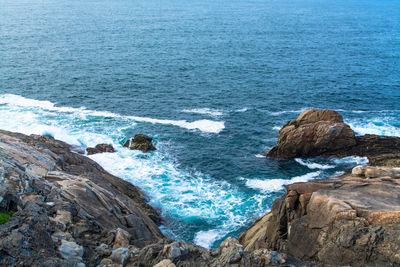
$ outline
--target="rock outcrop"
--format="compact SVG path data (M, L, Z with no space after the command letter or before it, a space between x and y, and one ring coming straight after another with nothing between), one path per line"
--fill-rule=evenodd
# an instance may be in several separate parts
M161 223L161 219L155 210L146 203L146 198L137 187L109 174L91 159L71 151L72 147L51 137L33 135L29 136L0 130L0 212L16 211L9 220L0 226L0 266L68 266L72 267L97 266L125 267L130 266L163 266L167 267L180 266L300 266L315 266L308 263L299 261L287 255L266 249L251 251L245 251L243 246L234 238L227 238L218 249L209 250L190 243L173 241L164 237L157 226Z
M96 154L99 153L103 153L107 152L111 153L115 152L115 151L112 145L108 144L99 144L94 147L95 148L89 147L86 150L88 155Z
M126 141L123 146L126 147L130 148L132 150L140 150L144 152L147 152L152 150L156 150L156 149L152 142L152 138L146 135L142 134L137 134L133 137L135 138L131 138Z
M85 266L96 266L104 257L97 249L99 245L104 244L108 246L129 245L140 248L164 239L157 226L162 221L157 212L147 204L145 195L135 186L109 174L91 159L70 151L71 146L47 136L28 136L4 131L0 131L0 212L16 211L9 220L0 227L0 264L24 266Z
M269 157L291 158L300 157L329 156L333 156L342 157L355 155L367 157L372 165L400 166L400 138L396 137L385 137L374 135L355 136L354 132L348 125L343 123L343 119L341 115L335 111L331 110L324 110L310 109L300 114L296 119L289 122L280 129L277 145L267 152L265 155Z
M313 260L327 265L378 266L400 266L400 200L398 196L400 192L400 181L397 177L398 171L388 168L381 169L374 168L374 179L366 179L365 175L371 167L358 167L353 172L356 176L348 175L311 182L294 184L286 186L286 194L274 202L272 210L257 221L238 238L246 251L265 248L279 251L303 260Z

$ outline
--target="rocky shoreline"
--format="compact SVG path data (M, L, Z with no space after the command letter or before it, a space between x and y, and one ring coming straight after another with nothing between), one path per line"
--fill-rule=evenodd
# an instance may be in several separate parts
M163 236L158 227L162 221L156 210L147 204L146 197L139 188L108 173L94 161L78 153L72 152L73 147L52 137L33 135L29 136L0 130L0 213L15 212L8 221L0 226L0 265L11 266L166 266L262 266L269 264L287 264L298 265L300 261L288 256L264 249L247 252L235 238L227 238L218 249L210 250L190 243L173 241Z
M237 240L229 236L218 249L206 249L191 243L174 241L165 237L157 227L163 222L156 210L147 204L146 197L139 188L108 173L94 161L73 151L73 147L50 137L33 135L29 136L0 130L0 213L15 212L8 221L0 226L0 265L17 266L221 266L400 266L400 182L399 177L400 137L356 136L337 112L326 110L309 110L281 128L277 146L265 154L271 157L291 158L295 157L360 155L368 157L372 165L383 165L387 167L370 167L360 166L353 169L353 173L326 179L288 185L283 196L275 200L271 211L252 224ZM111 148L95 147L92 152L110 152ZM145 150L156 149L147 145ZM134 140L127 145L131 149Z

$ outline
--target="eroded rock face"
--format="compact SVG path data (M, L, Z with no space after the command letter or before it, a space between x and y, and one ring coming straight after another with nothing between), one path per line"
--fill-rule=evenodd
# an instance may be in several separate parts
M324 110L310 109L300 114L298 118L287 123L279 132L279 138L276 146L266 153L267 156L287 158L316 156L333 151L337 151L341 149L353 146L356 144L355 135L349 126L343 123L342 115L332 110Z
M152 150L156 150L155 146L152 143L152 138L143 134L136 134L134 138L129 139L125 142L123 146L125 147L129 147L132 150L140 150L144 152L147 152Z
M106 256L110 256L114 249L128 246L143 247L152 243L158 242L164 238L157 226L162 220L155 210L146 203L146 198L140 190L131 184L109 174L91 159L70 151L71 146L47 136L28 136L0 130L0 212L6 212L12 210L16 212L9 221L0 226L0 263L12 266L84 266L96 266ZM123 259L122 254L113 253L115 258Z
M378 178L365 179L363 172L359 167L353 174L311 182L294 184L287 186L285 195L274 202L272 210L257 221L245 232L238 239L247 251L262 248L266 248L287 253L292 256L304 260L314 260L325 264L363 266L370 264L374 266L396 266L400 264L400 219L400 200L397 196L400 192L400 180L386 175L395 172L387 169Z

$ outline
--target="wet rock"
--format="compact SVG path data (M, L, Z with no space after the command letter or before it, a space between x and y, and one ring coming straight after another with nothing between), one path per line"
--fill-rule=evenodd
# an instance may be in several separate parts
M152 138L146 135L142 134L136 134L134 138L129 139L125 142L123 146L126 147L130 148L132 150L140 150L144 152L147 152L152 150L156 150L156 149L152 142Z
M90 155L99 153L103 153L107 152L111 153L115 152L115 151L112 145L106 144L99 144L94 147L95 148L89 147L86 150L89 156Z

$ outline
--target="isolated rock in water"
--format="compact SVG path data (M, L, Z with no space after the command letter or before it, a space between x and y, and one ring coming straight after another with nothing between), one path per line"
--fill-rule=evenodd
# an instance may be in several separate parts
M133 139L129 139L125 142L123 146L125 147L129 147L132 150L140 150L144 152L147 152L151 150L156 150L156 149L152 143L152 138L143 134L136 134L134 138Z
M100 153L108 152L112 153L115 152L115 151L112 145L106 144L99 144L94 147L96 148L88 147L86 150L89 156L90 155Z
M343 123L343 119L341 115L335 111L331 110L326 110L310 109L300 114L296 119L289 122L279 131L278 144L265 154L266 156L287 158L316 156L354 146L356 142L354 133L348 125Z

